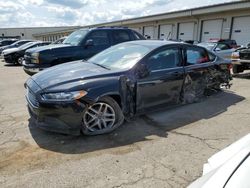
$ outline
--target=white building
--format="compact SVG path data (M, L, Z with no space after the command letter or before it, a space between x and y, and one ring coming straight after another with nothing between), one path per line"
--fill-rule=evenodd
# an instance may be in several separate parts
M244 45L250 41L250 1L237 1L235 2L227 3L208 6L178 11L136 18L104 23L85 26L86 28L104 26L125 26L136 30L152 39L174 39L191 40L206 41L210 39L235 39L238 44ZM75 29L70 30L62 30L59 32L55 31L49 32L44 32L39 34L35 34L34 37L41 40L47 39L53 36L61 36L63 32L68 34Z
M41 33L54 32L58 32L64 30L64 31L70 29L75 29L80 28L77 26L68 26L64 27L35 27L17 28L0 28L0 38L5 37L16 37L22 39L37 39L33 36L36 34Z

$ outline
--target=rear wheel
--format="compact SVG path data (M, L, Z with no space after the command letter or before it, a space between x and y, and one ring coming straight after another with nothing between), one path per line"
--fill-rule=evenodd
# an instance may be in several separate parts
M86 109L83 115L82 124L82 132L86 135L94 135L103 134L111 132L117 128L123 123L124 119L124 117L120 107L117 103L116 101L109 97L104 97Z

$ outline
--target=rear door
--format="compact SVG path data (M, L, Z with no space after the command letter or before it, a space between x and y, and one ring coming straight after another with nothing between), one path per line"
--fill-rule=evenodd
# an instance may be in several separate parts
M187 86L191 86L195 91L199 91L203 92L203 91L200 87L203 85L199 85L203 83L205 73L207 72L209 68L214 66L210 59L208 55L208 53L205 49L195 46L186 46L185 51L185 76L184 88Z
M184 74L184 70L182 64L182 56L180 48L176 45L162 48L147 57L143 62L149 69L150 73L147 77L138 80L137 87L137 113L149 108L162 105L169 105L178 103L183 82Z

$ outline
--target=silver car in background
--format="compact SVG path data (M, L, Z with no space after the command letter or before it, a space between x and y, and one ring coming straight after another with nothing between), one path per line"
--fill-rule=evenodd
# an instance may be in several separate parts
M215 42L201 42L203 43L199 43L196 45L204 47L209 50L212 51L222 58L231 60L231 55L236 49L231 47L231 46L225 43Z

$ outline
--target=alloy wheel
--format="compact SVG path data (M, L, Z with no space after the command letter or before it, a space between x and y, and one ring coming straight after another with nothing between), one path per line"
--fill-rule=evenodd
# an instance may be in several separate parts
M18 60L18 62L21 66L23 63L24 58L22 57L21 56Z
M108 104L103 102L97 102L88 108L84 114L83 118L83 122L85 126L88 130L90 132L100 131L110 129L112 129L115 123L116 117L114 109Z

